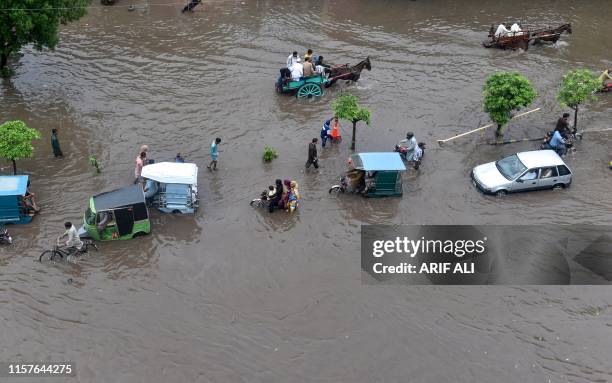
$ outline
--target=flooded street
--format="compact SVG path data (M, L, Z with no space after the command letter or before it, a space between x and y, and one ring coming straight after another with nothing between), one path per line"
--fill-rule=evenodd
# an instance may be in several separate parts
M566 160L575 174L568 190L527 193L500 198L484 196L471 185L469 175L473 166L540 145L536 141L492 147L478 133L440 148L435 142L491 122L482 110L482 84L495 71L517 71L527 76L539 94L532 106L543 109L508 124L508 138L542 137L564 111L554 99L563 72L584 67L598 72L612 65L608 1L531 1L367 1L211 1L200 4L192 14L181 14L179 5L152 5L128 13L129 0L119 0L115 6L100 7L96 0L85 18L62 28L60 44L54 52L23 51L13 78L0 82L0 121L20 119L43 132L32 159L17 161L18 171L29 174L42 211L29 225L8 227L16 243L0 249L0 361L76 361L79 382L612 382L612 294L607 286L511 287L374 286L361 284L360 226L364 224L611 224L611 132L586 134ZM150 145L149 158L171 161L178 152L199 166L200 209L195 216L165 215L151 208L152 234L135 240L99 243L100 251L75 264L41 264L36 260L43 250L52 247L66 220L81 224L90 195L131 184L139 145ZM345 169L352 128L341 120L344 143L319 150L321 169L304 171L308 144L331 114L330 101L347 89L372 111L371 126L358 125L356 151L387 151L410 130L428 146L421 170L405 173L403 198L366 199L350 195L330 196L327 191ZM355 63L370 55L373 70L363 72L357 84L336 84L321 99L303 100L275 93L274 82L290 51L309 48L334 63ZM532 26L572 23L573 35L564 34L558 44L511 52L481 47L491 24L516 20ZM302 197L298 214L266 213L247 204L277 178L298 180ZM579 126L589 130L610 128L612 94L580 107ZM210 141L221 136L219 172L208 172ZM65 158L54 159L50 144L50 130L57 127ZM268 165L260 159L266 145L274 147L280 156ZM103 173L95 175L87 160L90 155L97 155ZM0 174L11 174L11 163L2 161Z

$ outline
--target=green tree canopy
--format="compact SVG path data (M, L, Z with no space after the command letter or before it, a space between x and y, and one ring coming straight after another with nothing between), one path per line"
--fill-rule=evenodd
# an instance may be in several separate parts
M60 23L64 24L77 20L86 14L86 8L91 0L1 0L0 5L0 71L5 75L9 72L6 68L10 55L19 51L23 45L33 44L34 48L40 50L44 48L54 49L59 41L58 29Z
M29 127L22 121L17 120L15 121L9 121L0 125L0 157L12 161L14 174L16 174L16 160L31 157L33 153L33 149L32 140L41 138L38 130Z
M568 71L563 77L559 91L557 95L557 101L561 104L574 109L574 129L577 129L577 123L578 109L580 104L590 100L594 100L597 98L593 95L601 86L601 81L598 79L596 74L586 69L577 69L579 70Z
M352 122L353 126L351 149L354 150L355 148L356 124L360 121L364 121L369 126L370 123L371 113L367 108L361 107L358 103L358 97L350 94L342 94L333 101L331 106L335 116L341 119L347 120Z
M484 92L484 108L485 112L489 113L491 119L498 125L497 134L500 137L503 133L502 128L512 117L512 112L531 104L536 97L536 93L529 80L520 74L515 72L500 72L489 76L487 79L483 88Z

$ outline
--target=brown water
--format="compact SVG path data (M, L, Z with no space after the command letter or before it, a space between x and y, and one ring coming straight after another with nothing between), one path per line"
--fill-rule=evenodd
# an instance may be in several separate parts
M479 1L215 1L199 6L194 14L182 15L177 4L127 12L128 0L120 0L116 7L92 8L82 21L63 27L58 50L41 54L27 49L17 63L16 76L0 85L0 120L19 118L44 132L33 158L17 163L22 172L29 174L43 210L30 225L9 228L16 241L12 247L0 249L0 360L69 360L78 363L78 382L611 382L612 296L608 287L380 287L361 285L359 246L360 225L368 223L435 224L611 223L610 133L588 133L568 161L575 173L573 187L561 192L536 192L500 199L483 196L469 184L471 167L517 151L535 148L535 142L498 147L485 145L478 135L439 149L434 141L489 123L480 105L483 80L495 70L516 70L528 76L540 95L533 105L543 109L508 125L510 138L541 137L563 111L554 100L561 73L579 66L599 70L611 66L609 28L610 3L603 1ZM100 244L100 251L76 264L42 265L35 261L40 251L52 245L65 220L80 221L90 195L130 183L137 148L145 142L156 160L171 159L178 152L200 166L201 209L193 218L152 213L153 234L137 240ZM387 151L410 129L429 146L421 172L408 171L402 199L367 200L354 196L329 197L327 189L344 169L350 134L348 123L343 124L344 143L321 152L321 169L304 173L307 144L330 114L329 102L343 90L349 90L373 111L371 127L359 126L356 147L361 151ZM273 83L289 52L310 47L333 62L356 62L369 54L373 67L357 84L332 87L322 99L304 101L274 93ZM574 32L553 45L516 52L484 49L480 45L491 23L517 19L533 25L572 22ZM298 215L254 211L247 203L276 178L297 179L303 198ZM586 129L610 128L612 95L583 107L579 123ZM206 172L209 142L216 136L222 137L219 172ZM65 159L53 159L49 142L51 128L59 128ZM270 164L260 162L264 145L276 147L280 157ZM98 156L104 172L94 177L86 159L91 153Z

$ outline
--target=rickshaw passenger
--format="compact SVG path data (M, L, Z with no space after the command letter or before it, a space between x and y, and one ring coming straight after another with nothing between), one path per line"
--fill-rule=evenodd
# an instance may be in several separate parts
M377 171L368 171L366 172L365 181L365 189L366 193L368 191L376 188L376 179Z
M347 171L346 175L349 182L350 189L356 193L362 192L365 188L365 173L363 170L354 169Z
M25 207L35 212L37 212L40 210L37 206L35 199L35 194L31 192L30 187L30 181L28 180L25 194L22 198L22 201Z
M508 35L510 31L506 28L504 24L500 24L497 29L494 36L497 37L502 37Z
M303 66L303 76L305 77L309 77L317 74L313 65L310 57L309 57L305 59L305 62Z
M96 226L98 233L101 235L104 230L108 225L112 215L105 211L102 212L98 213L98 222Z
M280 87L288 82L288 81L291 77L291 70L288 68L281 68L280 71L279 77L277 81L277 85Z
M302 61L298 58L297 62L294 63L292 67L290 67L291 73L291 77L293 81L299 81L303 76L303 66L300 61Z
M304 57L304 60L307 60L313 57L313 53L312 49L308 49L307 52Z

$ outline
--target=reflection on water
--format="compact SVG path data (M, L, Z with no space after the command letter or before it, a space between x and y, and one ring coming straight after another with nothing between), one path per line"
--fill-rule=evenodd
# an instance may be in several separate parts
M76 360L81 381L220 381L363 381L402 381L409 373L414 381L560 381L571 375L580 381L611 381L606 333L610 299L600 288L501 288L383 287L362 286L359 255L360 224L441 224L610 223L609 132L586 135L568 161L575 174L572 188L559 192L545 191L500 198L482 196L468 182L472 166L537 146L534 142L498 146L484 145L488 137L475 136L438 147L436 141L489 123L481 105L483 79L494 71L515 70L528 76L539 95L533 106L542 110L508 124L508 138L541 137L563 111L554 99L562 72L579 66L598 70L610 66L611 42L604 32L609 23L599 1L570 2L426 1L295 1L247 0L202 3L193 14L181 15L179 7L150 5L146 11L127 12L126 7L94 7L82 21L64 27L57 50L40 54L28 48L16 64L16 77L0 82L0 120L20 118L43 132L32 159L18 161L19 169L29 175L43 211L29 225L9 227L16 243L0 250L0 319L2 323L0 360ZM90 195L130 183L138 147L148 143L152 159L173 159L177 152L199 165L200 211L194 216L172 216L152 211L152 234L137 240L100 243L100 250L75 264L40 265L35 259L62 231L64 221L80 222ZM367 199L352 195L329 196L327 190L346 169L351 123L342 121L344 143L320 151L321 168L304 172L308 144L331 113L330 100L347 90L373 111L371 126L357 126L358 151L387 151L410 130L428 146L421 170L405 173L403 198ZM370 55L373 69L363 73L359 84L337 84L320 99L304 100L274 93L274 82L288 54L296 48L302 56L308 47L335 63L356 62ZM492 23L514 19L533 25L572 23L574 31L552 46L531 47L527 53L485 49L480 45ZM303 198L298 213L290 215L253 209L247 204L277 178L297 180ZM611 103L607 94L581 108L580 125L591 130L608 127ZM209 143L221 136L219 172L207 172ZM50 129L58 128L65 159L54 159L49 142ZM275 147L280 157L265 165L261 159L265 145ZM103 173L95 177L86 159L93 153L99 159ZM405 367L406 352L419 344L419 353L410 353L418 370ZM10 172L9 163L1 162L2 173Z

